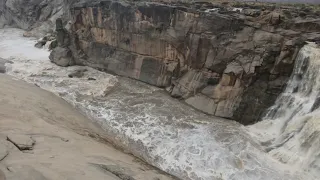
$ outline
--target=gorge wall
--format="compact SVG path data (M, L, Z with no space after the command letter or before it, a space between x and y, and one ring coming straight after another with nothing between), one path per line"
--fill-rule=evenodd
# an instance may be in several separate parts
M105 71L132 78L161 87L165 87L173 97L180 98L188 104L206 113L217 116L236 120L244 124L249 124L259 120L266 108L271 106L285 85L292 71L295 58L299 50L307 40L316 41L319 36L320 24L319 14L311 13L306 17L289 8L277 9L271 6L238 8L226 5L207 3L199 3L189 4L185 3L167 4L148 2L99 1L95 2L84 2L75 4L70 8L72 19L66 29L59 28L68 35L61 36L59 45L68 49L66 51L59 48L54 50L51 57L53 61L60 59L59 55L64 54L70 60L70 64L78 64L90 66Z
M29 31L24 35L27 36L42 37L49 33L53 33L55 28L55 22L57 18L64 17L68 16L68 10L71 4L78 0L0 0L0 29L7 26L16 27Z

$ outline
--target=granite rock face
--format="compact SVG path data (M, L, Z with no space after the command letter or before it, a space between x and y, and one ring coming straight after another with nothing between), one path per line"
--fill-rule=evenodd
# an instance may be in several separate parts
M320 19L319 14L310 12L307 18L302 16L294 9L274 9L274 7L258 7L242 8L219 4L203 3L184 4L180 3L163 4L152 2L126 2L105 0L107 1L90 1L73 4L70 9L70 20L63 29L68 39L69 44L62 46L69 48L76 64L90 66L105 71L133 78L160 87L165 87L173 97L179 98L194 107L206 113L217 116L236 120L244 124L250 124L260 120L265 110L272 105L286 83L292 71L296 55L306 40L313 41L320 37Z

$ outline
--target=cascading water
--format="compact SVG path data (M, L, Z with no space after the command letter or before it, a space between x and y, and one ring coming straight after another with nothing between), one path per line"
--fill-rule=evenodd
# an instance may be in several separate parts
M320 111L319 107L320 99L320 49L315 43L310 43L301 49L296 59L294 70L284 92L279 97L275 103L268 111L263 121L248 128L254 133L251 133L260 140L265 147L267 152L282 163L287 164L298 170L304 170L309 172L313 177L320 177Z

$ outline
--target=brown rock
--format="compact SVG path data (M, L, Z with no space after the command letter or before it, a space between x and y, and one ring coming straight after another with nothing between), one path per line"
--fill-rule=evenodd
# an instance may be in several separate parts
M269 23L272 25L277 25L281 23L283 17L279 14L281 13L275 12L271 12L269 18L270 16Z

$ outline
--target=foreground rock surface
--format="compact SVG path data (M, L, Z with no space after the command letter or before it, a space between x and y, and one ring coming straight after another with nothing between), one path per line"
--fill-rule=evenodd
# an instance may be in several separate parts
M79 113L64 101L56 96L37 87L18 80L13 80L11 76L0 75L0 173L0 180L68 180L72 179L85 180L91 179L98 180L122 180L126 178L132 180L137 180L141 179L148 180L152 179L167 180L172 179L151 167L139 162L138 160L117 150L110 145L101 143L104 138L104 132L93 123ZM21 149L28 150L22 152Z

